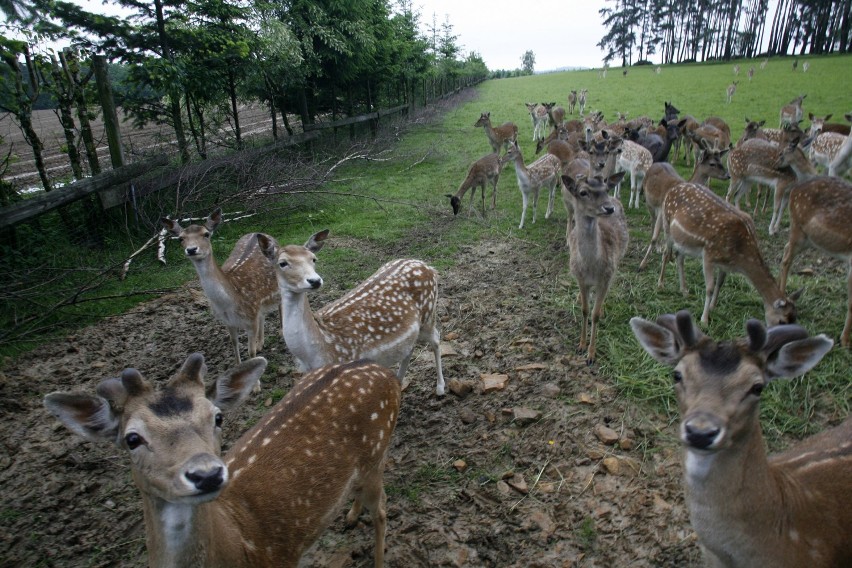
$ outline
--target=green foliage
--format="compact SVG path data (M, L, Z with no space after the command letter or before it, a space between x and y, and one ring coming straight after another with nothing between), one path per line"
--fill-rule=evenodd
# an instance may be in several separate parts
M535 55L533 51L529 50L522 55L521 59L522 65L522 69L525 74L533 74L535 65Z

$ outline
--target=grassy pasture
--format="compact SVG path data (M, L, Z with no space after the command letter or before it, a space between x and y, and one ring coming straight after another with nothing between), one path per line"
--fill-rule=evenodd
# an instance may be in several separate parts
M420 257L440 269L453 265L458 246L482 239L521 240L537 244L535 257L520 260L561 267L554 279L533 285L549 308L567 311L572 317L559 331L567 345L577 345L580 315L576 285L567 270L567 250L564 239L566 216L559 196L551 219L544 220L547 196L540 196L538 220L534 225L529 210L525 230L517 230L522 205L512 166L505 168L499 184L497 210L484 218L477 214L467 217L468 195L459 216L453 219L446 194L455 192L472 161L491 151L483 131L472 126L482 111L490 111L495 125L509 119L519 126L521 147L527 163L533 160L532 126L524 101L554 101L565 107L570 89L589 89L587 111L601 110L607 119L614 119L617 111L660 119L665 100L701 120L711 115L722 116L731 126L734 140L741 134L746 118L767 120L767 126L777 126L779 108L800 94L807 94L804 113L833 114L836 121L852 109L849 85L852 57L812 57L809 72L791 71L792 58L770 60L765 70L759 69L760 60L664 67L658 76L651 67L631 68L625 77L615 68L602 80L595 69L490 81L478 86L476 98L450 111L437 123L417 127L403 137L388 160L352 164L328 190L373 198L381 201L352 197L319 198L298 218L283 218L273 209L253 219L223 226L213 238L220 263L241 234L251 231L267 231L283 243L304 242L314 231L331 227L331 245L321 252L318 269L332 288L342 291L361 281L391 256ZM675 416L668 372L650 360L635 341L626 322L635 314L648 318L686 308L699 315L703 304L703 279L698 260L686 260L690 296L684 299L678 292L674 268L670 266L664 290L656 289L659 262L656 258L643 274L636 271L650 236L650 216L644 207L627 211L632 240L619 275L607 299L598 342L598 364L602 375L615 381L625 396L668 409L673 420ZM800 437L848 416L852 391L852 358L848 350L836 349L805 379L774 386L765 391L763 410L770 441L785 433ZM799 256L793 268L813 267L814 276L792 274L789 289L806 288L799 305L801 323L814 333L823 332L837 339L844 322L846 297L845 268L817 253ZM719 339L743 335L746 319L764 317L759 295L741 275L729 276L706 332ZM135 272L116 288L157 289L195 278L195 272L172 246L167 267ZM789 228L786 216L780 234L770 239L766 233L768 211L756 219L766 260L776 275ZM740 81L731 105L725 105L725 89L734 80ZM750 83L745 73L752 64L757 69ZM690 170L678 162L678 169L687 178ZM734 77L733 65L740 63L740 77ZM716 182L714 189L721 194L727 187Z

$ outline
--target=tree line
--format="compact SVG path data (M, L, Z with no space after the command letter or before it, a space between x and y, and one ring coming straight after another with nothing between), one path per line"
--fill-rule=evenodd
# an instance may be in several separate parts
M645 62L657 53L664 64L761 56L848 53L852 39L850 20L852 13L852 0L778 0L772 3L767 0L607 0L607 6L599 10L607 32L598 44L606 53L605 63L620 60L622 66Z
M433 17L424 34L420 29L420 15L410 0L171 0L111 0L111 4L124 10L124 17L89 12L65 0L0 0L0 11L28 37L23 41L0 36L0 108L15 115L38 161L41 147L37 132L27 124L33 110L47 97L55 107L69 136L65 149L73 162L82 155L96 161L82 136L86 123L98 112L94 57L97 53L107 63L116 103L137 125L162 124L173 130L181 162L207 158L215 145L212 134L225 128L231 135L227 143L237 150L245 144L239 109L246 104L263 105L270 113L273 137L294 134L293 116L303 125L371 112L386 106L422 103L489 74L483 59L475 52L464 55L448 18L441 24ZM73 46L58 53L42 47L46 42L66 39ZM51 183L44 174L42 181L48 191ZM98 172L98 164L89 164L90 171Z

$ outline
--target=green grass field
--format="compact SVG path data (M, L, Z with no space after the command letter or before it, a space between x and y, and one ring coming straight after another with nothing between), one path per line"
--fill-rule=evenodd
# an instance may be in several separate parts
M424 240L408 241L407 234L428 231L435 219L452 216L446 194L455 192L471 162L491 151L483 131L472 126L482 111L489 111L495 124L512 119L520 128L519 140L527 163L533 160L532 124L523 102L554 101L565 107L570 89L589 89L587 111L601 111L611 121L617 112L661 118L665 100L701 120L714 114L729 122L735 141L743 130L746 118L767 120L767 126L777 126L780 106L805 93L804 113L833 114L836 121L852 109L849 85L852 57L811 57L809 72L791 71L791 59L770 60L765 70L759 69L760 60L664 67L658 76L651 67L631 68L625 77L615 68L602 80L595 69L490 81L478 86L476 98L451 110L436 124L416 126L403 137L387 161L360 162L347 167L328 191L378 198L379 202L359 197L321 197L298 218L281 218L275 208L252 220L226 226L214 237L220 263L239 235L260 229L285 242L303 242L317 229L332 228L331 239L356 239L426 260L441 269L452 265L457 245L483 239L520 239L538 244L539 261L561 263L564 268L542 300L581 319L576 287L568 272L564 239L566 216L559 197L552 218L545 220L546 195L541 198L537 224L532 224L529 210L525 230L517 230L522 202L512 166L506 167L500 181L496 214L467 217L467 195L460 216ZM657 290L658 258L641 274L636 270L650 236L650 217L644 206L627 211L632 243L607 301L598 344L598 364L603 375L612 379L626 397L666 408L672 420L676 417L668 372L645 356L626 323L635 314L649 319L687 307L698 316L703 305L703 281L699 261L687 259L688 299L678 293L674 268L670 267L665 290ZM848 416L852 391L852 357L847 349L833 350L806 379L775 385L764 392L763 412L770 441L783 433L801 436ZM814 333L825 333L837 340L844 323L846 299L845 269L816 253L795 261L794 270L813 265L815 276L793 275L788 289L806 288L799 305L800 323ZM764 317L759 295L742 276L732 275L727 281L706 333L720 339L743 335L746 319ZM322 253L323 274L342 290L352 286L371 273L382 261L368 251L338 245ZM172 246L167 267L133 274L123 286L157 289L196 277L193 270ZM768 238L769 211L756 219L766 260L776 275L788 232L786 216L779 235ZM740 84L731 104L725 104L725 89L735 78ZM577 345L577 332L563 339L569 345ZM750 83L745 73L752 64L757 69ZM715 182L714 190L723 193L728 185ZM743 68L738 78L732 74L736 62ZM678 163L679 171L687 178L690 170Z

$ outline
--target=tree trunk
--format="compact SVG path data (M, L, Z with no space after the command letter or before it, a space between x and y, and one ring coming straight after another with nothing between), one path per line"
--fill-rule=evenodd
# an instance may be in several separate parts
M101 171L96 145L89 118L88 104L86 100L85 86L91 78L93 71L91 70L85 80L81 80L79 74L79 63L76 53L69 49L60 52L60 62L68 75L73 86L81 135L84 146L89 167L92 175L98 175Z
M96 83L101 106L103 111L104 126L107 137L112 166L114 169L124 165L124 158L120 135L120 129L110 83L108 77L105 56L93 55L91 59L95 75Z
M243 147L239 117L239 113L238 109L236 87L234 74L231 66L228 66L228 86L230 98L232 115L233 117L237 148L240 151Z
M175 132L179 152L182 163L187 164L190 159L189 148L184 129L181 113L180 103L181 95L176 85L171 85L168 91L168 96L169 102L168 106L173 128ZM156 19L156 24L162 52L162 56L171 64L173 64L173 60L165 28L162 0L154 0Z

